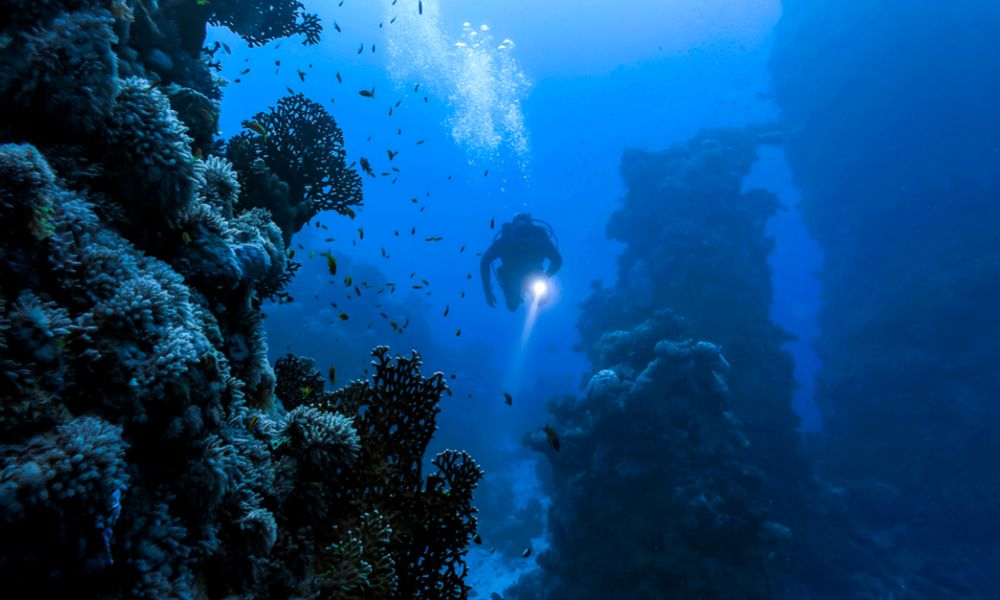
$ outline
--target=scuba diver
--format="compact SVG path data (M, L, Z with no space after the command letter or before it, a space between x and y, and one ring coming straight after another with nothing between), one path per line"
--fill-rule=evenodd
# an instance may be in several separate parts
M481 259L480 272L487 303L492 307L497 303L491 287L491 273L495 261L499 259L502 263L494 272L504 294L507 307L512 312L517 309L527 292L533 293L540 301L548 291L547 279L556 274L562 265L562 258L553 239L555 234L547 223L533 219L528 213L517 213L510 223L504 224ZM543 269L543 262L548 259L548 269Z

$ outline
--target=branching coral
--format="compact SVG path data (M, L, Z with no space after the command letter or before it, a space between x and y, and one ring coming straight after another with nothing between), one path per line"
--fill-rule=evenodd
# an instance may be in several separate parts
M447 389L442 373L421 377L419 356L397 357L393 363L385 346L375 349L374 374L370 382L357 381L338 391L325 394L317 407L352 418L361 446L354 466L337 478L335 487L325 497L342 508L329 514L335 517L339 511L342 524L329 543L335 552L326 555L331 562L326 568L329 578L319 585L336 589L368 585L358 581L344 582L339 568L346 557L371 547L350 532L368 511L376 508L391 530L386 548L395 563L396 597L437 599L466 598L469 589L464 582L464 551L476 528L475 510L472 505L472 494L483 472L465 452L445 451L432 460L437 471L423 478L423 455L436 427L439 398ZM279 372L278 390L292 390L316 384L316 375L309 363L287 359ZM292 413L311 414L316 408L298 407Z
M286 409L293 409L304 404L314 404L323 400L324 377L316 368L314 360L289 354L277 360L274 366L277 381L275 393Z
M211 3L209 23L226 26L244 38L251 47L262 45L277 39L298 35L305 35L304 44L309 45L318 43L322 29L317 15L305 12L303 4L296 0L282 0L272 1L216 0Z
M342 130L324 108L299 93L282 99L269 112L256 114L252 120L262 132L245 132L229 140L226 155L237 170L244 195L240 206L267 208L282 231L286 241L319 211L332 210L342 214L353 215L352 207L362 202L362 183L357 172L347 167Z

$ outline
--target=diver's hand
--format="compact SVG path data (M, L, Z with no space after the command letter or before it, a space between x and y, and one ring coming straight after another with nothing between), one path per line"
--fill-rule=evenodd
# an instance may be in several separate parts
M497 300L494 294L491 289L484 289L487 304L491 307L495 307Z

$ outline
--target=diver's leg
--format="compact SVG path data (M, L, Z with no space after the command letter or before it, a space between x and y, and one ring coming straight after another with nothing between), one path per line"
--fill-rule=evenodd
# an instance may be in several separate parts
M513 312L518 308L521 302L521 282L510 276L511 269L505 269L502 264L497 271L497 278L505 297L505 302L509 310Z
M521 297L519 293L514 291L508 291L508 289L504 290L505 297L505 301L508 309L512 312L517 310L521 302Z

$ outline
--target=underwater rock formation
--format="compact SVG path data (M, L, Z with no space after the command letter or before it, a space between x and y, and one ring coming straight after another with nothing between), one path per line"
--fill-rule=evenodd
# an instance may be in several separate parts
M832 493L817 486L803 457L791 403L793 386L792 361L781 345L789 336L770 320L771 282L768 258L772 243L765 233L766 222L779 206L773 193L742 189L760 144L780 143L780 136L770 128L705 131L662 152L626 151L621 169L628 191L607 225L609 235L624 242L617 286L597 287L585 303L578 323L582 346L594 368L585 397L551 402L552 428L562 440L558 452L538 431L531 442L551 463L553 502L548 514L552 548L539 556L540 572L522 579L505 597L518 598L609 597L660 598L876 597L885 590L873 549L855 543L850 516Z
M445 386L441 373L424 379L416 356L391 361L386 348L376 350L375 379L329 393L303 369L271 370L260 308L263 297L279 295L290 274L284 233L268 208L306 202L317 211L360 201L360 187L341 199L342 188L324 189L324 205L290 181L280 198L246 204L238 170L221 155L214 136L220 91L203 44L206 21L227 22L254 43L301 31L313 42L319 26L295 1L264 3L281 15L264 25L245 16L261 13L262 3L98 0L29 2L0 2L0 275L0 565L5 597L184 598L198 597L465 598L463 550L477 527L470 497L482 473L466 453L445 452L433 460L438 471L424 477L422 460ZM315 160L328 162L297 174L313 182L350 180L336 123L299 97L295 104L323 125L297 142L315 144ZM281 162L266 154L255 159L267 169L281 170Z
M732 403L744 422L758 459L796 469L798 420L790 404L793 385L792 359L780 345L790 337L769 319L772 291L768 258L774 242L764 234L767 221L779 208L777 197L764 190L742 190L742 183L756 159L758 144L781 142L776 133L763 129L758 131L718 130L701 132L692 139L661 152L627 151L622 160L621 174L628 191L607 224L607 236L627 244L618 261L620 285L597 290L585 301L580 319L581 347L596 364L595 343L608 331L631 328L646 320L654 309L668 307L687 319L697 336L721 345L734 368L731 375Z
M994 459L1000 452L997 363L1000 359L1000 318L992 301L1000 295L1000 240L998 236L1000 169L996 100L1000 95L1000 9L995 2L935 4L850 0L833 3L785 0L771 63L776 100L789 126L787 157L802 194L803 219L825 253L818 350L823 362L815 395L826 428L817 448L818 472L838 490L887 556L896 556L902 584L916 597L993 598L1000 583L1000 518L995 509L1000 483Z
M727 378L731 368L717 345L681 338L685 325L671 313L664 311L630 331L608 331L593 348L603 357L582 398L567 397L550 402L551 426L562 439L557 452L542 433L531 434L528 444L544 454L552 472L549 524L551 548L539 556L540 568L505 593L505 598L543 599L548 598L768 598L771 586L762 565L772 545L787 535L787 528L770 520L759 492L763 475L745 460L748 441L729 406Z

